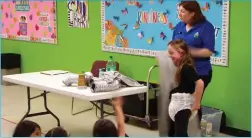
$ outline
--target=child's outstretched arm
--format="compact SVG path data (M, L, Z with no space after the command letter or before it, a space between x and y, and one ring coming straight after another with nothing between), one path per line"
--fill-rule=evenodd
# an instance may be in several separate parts
M116 118L118 127L118 136L126 137L125 136L125 130L124 119L124 115L122 107L123 103L123 98L121 97L117 97L119 98L115 98L112 103L113 103L114 109L116 114Z
M204 88L204 82L200 79L198 79L195 83L195 92L193 93L194 99L195 100L193 106L192 105L192 110L199 110L200 108L200 103L202 96Z

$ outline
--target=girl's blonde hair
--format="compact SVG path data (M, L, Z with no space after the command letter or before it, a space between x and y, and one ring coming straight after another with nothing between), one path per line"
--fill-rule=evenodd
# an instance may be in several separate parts
M177 40L170 41L168 44L168 46L170 46L177 50L179 52L184 54L181 61L178 66L177 69L175 76L175 82L178 84L180 84L180 79L182 67L185 65L189 65L192 66L195 70L194 63L194 62L189 50L189 47L185 41L181 39L177 39Z

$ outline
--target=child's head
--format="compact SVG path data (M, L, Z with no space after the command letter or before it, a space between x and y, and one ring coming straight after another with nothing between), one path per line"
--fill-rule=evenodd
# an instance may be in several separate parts
M101 119L97 121L96 122L93 129L93 137L118 137L118 134L117 129L113 122L109 120L105 119Z
M61 127L58 127L54 128L47 132L48 133L44 136L47 137L68 137L69 136L66 130Z
M168 43L168 49L169 55L176 67L177 65L178 69L178 70L175 77L176 77L176 82L178 83L180 82L179 77L180 79L180 72L183 66L183 65L187 64L188 65L192 65L193 67L193 59L191 55L189 50L189 46L186 43L186 42L181 39L176 39L178 40L174 40Z
M189 48L185 41L184 41L180 39L176 39L178 40L174 40L168 43L168 51L171 58L175 65L178 66L181 64L186 63L190 63L191 65L192 60L189 50Z
M32 121L26 120L23 121L18 124L17 125L14 131L13 136L14 137L40 137L41 135L41 130L40 126L36 123Z

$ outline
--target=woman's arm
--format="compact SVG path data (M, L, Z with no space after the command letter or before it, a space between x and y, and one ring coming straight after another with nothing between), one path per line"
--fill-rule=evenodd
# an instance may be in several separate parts
M193 93L194 101L195 99L193 106L192 105L192 110L199 110L200 108L200 103L202 96L202 95L204 88L204 82L200 79L196 81L195 84L195 92Z
M122 107L123 103L123 101L122 97L119 97L114 100L113 101L114 109L116 114L116 118L118 129L118 136L126 137L125 136L125 130L124 119L124 115Z
M192 55L192 56L197 58L198 57L208 57L212 56L213 52L206 48L190 48L190 52Z

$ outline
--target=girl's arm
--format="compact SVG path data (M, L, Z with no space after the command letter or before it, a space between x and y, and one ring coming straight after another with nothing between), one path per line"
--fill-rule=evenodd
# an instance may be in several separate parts
M116 117L118 128L118 136L126 137L125 136L125 131L124 120L124 116L123 112L122 107L117 107L119 106L115 107Z
M124 115L122 107L123 102L122 104L122 97L119 97L117 98L113 101L114 109L116 114L116 118L118 129L118 136L125 137L125 130L124 119Z
M202 96L204 88L204 82L200 79L196 81L195 84L195 92L193 94L194 100L195 100L193 105L192 110L196 110L200 109L200 103Z
M200 80L196 72L196 71L193 66L189 65L184 65L181 72L182 72L182 76L186 77L183 79L185 79L189 82L195 82L195 89L193 94L192 94L194 98L194 103L192 107L192 110L196 110L200 109L200 103L202 95L204 88L204 83L201 78Z

